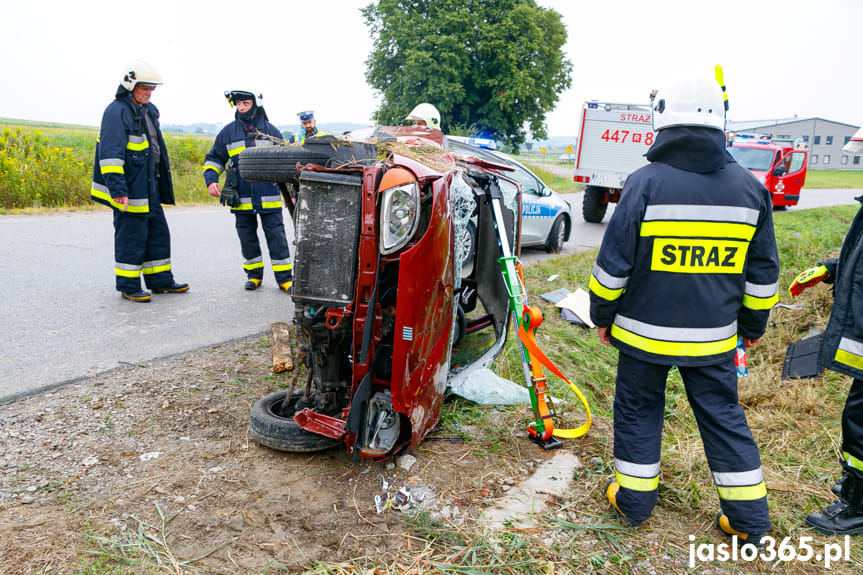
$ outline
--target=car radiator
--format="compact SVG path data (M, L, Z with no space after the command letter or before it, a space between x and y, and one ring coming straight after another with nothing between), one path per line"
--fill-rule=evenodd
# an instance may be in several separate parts
M295 221L295 239L293 299L331 306L344 306L353 301L361 207L362 175L328 172L304 172L300 179Z

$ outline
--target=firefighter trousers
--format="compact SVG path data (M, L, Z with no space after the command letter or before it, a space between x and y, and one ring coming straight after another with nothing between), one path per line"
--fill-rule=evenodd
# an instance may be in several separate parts
M846 465L858 472L858 477L863 478L863 379L854 379L848 394L842 416L842 450Z
M275 212L257 214L253 213L235 213L236 219L236 228L240 241L242 254L244 259L243 267L248 279L262 280L264 269L261 247L257 232L258 218L259 216L266 240L270 258L276 281L279 285L292 281L292 264L283 219L282 210Z
M133 293L141 290L141 274L148 289L171 286L174 280L171 268L170 233L162 206L157 202L150 201L150 211L146 214L135 214L114 210L114 238L116 290L127 293Z
M770 529L766 491L761 471L759 450L754 440L738 400L736 369L732 358L720 364L694 367L678 367L698 426L708 463L719 497L721 508L735 530L750 534L762 534ZM664 419L666 379L671 366L647 363L620 352L619 357L614 404L614 450L616 478L620 487L615 499L619 509L630 518L641 522L649 517L657 501L661 453L662 428Z

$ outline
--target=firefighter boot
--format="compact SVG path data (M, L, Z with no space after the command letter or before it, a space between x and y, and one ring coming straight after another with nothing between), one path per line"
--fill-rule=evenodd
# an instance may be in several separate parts
M620 487L619 483L615 479L611 479L606 485L604 490L606 498L616 513L623 524L628 527L635 528L639 527L642 522L627 517L619 508L616 502L616 497Z
M750 544L754 545L759 549L763 548L765 544L763 538L763 534L749 534L738 531L731 526L727 516L721 510L717 516L715 522L715 526L720 533L728 538L737 537L738 545Z
M292 292L292 281L289 281L279 284L280 291L281 290L289 294L293 293Z
M257 289L262 282L262 279L251 278L246 281L245 286L244 286L246 290L253 291Z
M140 303L149 302L151 299L151 293L140 289L135 292L120 292L123 298L131 301Z
M809 514L806 518L806 523L820 533L827 535L854 535L863 534L863 479L852 473L848 473L842 482L840 498L829 505L819 513Z
M189 290L189 285L186 283L179 283L175 281L173 283L167 286L155 288L152 288L153 293L181 293L185 292Z

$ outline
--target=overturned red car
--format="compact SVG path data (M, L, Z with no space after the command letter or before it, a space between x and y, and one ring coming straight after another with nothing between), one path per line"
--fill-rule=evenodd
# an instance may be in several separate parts
M280 183L295 226L293 303L295 332L308 374L303 388L274 393L253 404L249 425L251 437L272 449L309 453L343 444L356 456L386 458L420 443L438 422L448 382L489 364L504 346L509 321L507 288L497 258L518 252L520 197L519 185L508 176L509 167L446 151L445 137L440 131L413 127L380 127L363 134L309 138L303 145L272 146L246 149L240 156L239 168L245 180ZM475 222L475 237L467 222Z

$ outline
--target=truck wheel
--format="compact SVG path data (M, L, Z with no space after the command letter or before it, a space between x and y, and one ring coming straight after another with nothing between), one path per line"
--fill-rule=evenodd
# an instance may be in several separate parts
M608 202L605 189L593 186L587 186L584 191L583 204L582 208L583 218L586 222L597 223L601 223L607 211Z
M340 442L334 439L305 431L291 418L282 417L282 407L287 397L287 391L280 391L267 396L259 400L252 406L249 421L249 433L252 438L263 445L276 450L297 453L305 453L325 450L337 446ZM288 408L294 405L303 395L303 390L293 391L289 401Z
M559 253L561 250L565 241L566 234L568 225L565 216L560 215L555 219L545 244L545 250L549 253Z

